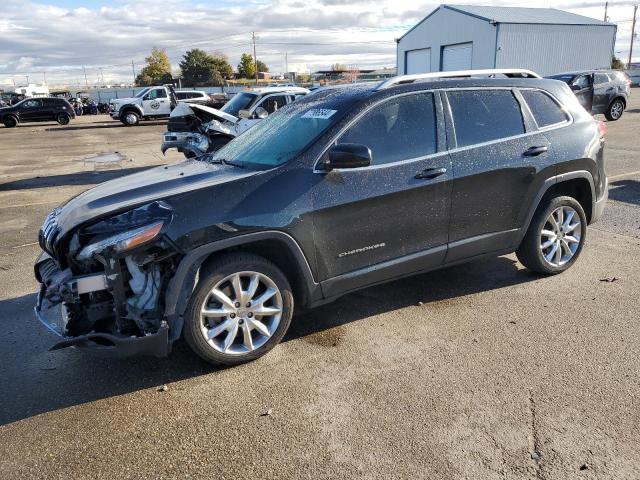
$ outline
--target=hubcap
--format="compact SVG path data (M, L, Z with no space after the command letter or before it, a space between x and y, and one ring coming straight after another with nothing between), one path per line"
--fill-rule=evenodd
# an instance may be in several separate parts
M623 106L621 102L617 101L612 105L611 112L611 116L616 119L620 117L622 114L623 110Z
M201 332L205 340L218 352L230 355L242 355L257 349L264 345L275 332L280 322L283 308L282 296L276 284L264 274L251 271L244 271L229 275L216 284L207 296L201 307Z
M134 124L137 122L137 118L136 115L132 114L127 114L126 117L127 123L130 124Z
M555 267L561 266L565 264L573 258L580 244L581 238L581 224L579 216L575 210L568 206L563 206L554 210L547 219L540 234L540 247L543 256L546 262Z

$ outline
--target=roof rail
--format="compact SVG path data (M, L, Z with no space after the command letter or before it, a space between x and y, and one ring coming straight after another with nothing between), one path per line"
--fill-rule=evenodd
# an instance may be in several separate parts
M384 81L378 85L377 90L388 88L395 85L406 84L421 80L432 79L457 78L464 77L489 76L499 74L511 78L542 78L538 74L532 71L524 69L482 69L478 70L471 70L453 71L435 72L397 76Z

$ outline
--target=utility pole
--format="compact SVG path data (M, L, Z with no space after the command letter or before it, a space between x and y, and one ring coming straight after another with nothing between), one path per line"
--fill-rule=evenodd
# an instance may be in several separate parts
M45 85L47 84L46 77L46 71L43 71L43 84Z
M131 63L132 67L133 79L133 85L135 85L136 80L136 76L134 60L132 59Z
M83 69L85 80L85 85L88 90L88 83L86 71L85 66L82 67Z
M285 72L288 80L290 80L289 76L288 59L288 53L289 52L285 51Z
M29 75L25 75L27 84L28 87L29 84Z
M605 2L604 20L604 22L606 22L608 21L608 17L607 13L608 9L608 2L609 1Z
M258 82L258 69L257 65L256 46L256 39L255 32L252 32L253 51L254 61L255 79L256 85Z
M637 3L635 6L634 4L634 12L632 26L630 44L629 54L627 68L629 69L631 68L632 58L633 48L633 44L635 37L636 15L638 7Z

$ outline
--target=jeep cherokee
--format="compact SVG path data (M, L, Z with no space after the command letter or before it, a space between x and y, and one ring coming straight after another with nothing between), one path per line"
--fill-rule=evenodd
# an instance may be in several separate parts
M166 355L181 335L197 354L213 363L230 365L252 360L266 353L281 340L290 324L295 307L314 307L360 288L488 255L493 256L514 252L527 268L545 274L559 274L576 263L586 239L587 226L601 215L608 193L603 154L604 130L581 106L567 84L515 70L509 78L480 78L451 73L399 77L379 84L361 84L325 89L281 109L215 153L105 183L83 193L50 212L38 237L43 251L34 268L41 287L35 312L44 324L64 338L51 348L78 346L101 353Z

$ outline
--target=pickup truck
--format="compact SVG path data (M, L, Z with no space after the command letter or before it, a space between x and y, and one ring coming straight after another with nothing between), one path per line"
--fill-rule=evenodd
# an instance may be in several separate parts
M115 120L120 120L125 126L133 126L138 124L142 119L149 119L168 118L178 102L175 92L172 86L152 86L141 90L135 97L112 99L110 101L110 116Z

